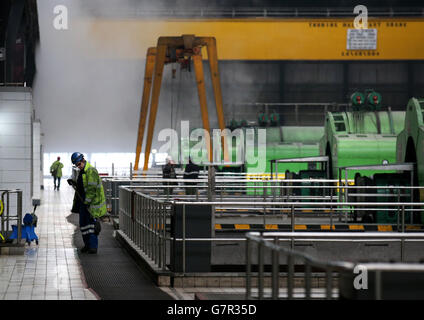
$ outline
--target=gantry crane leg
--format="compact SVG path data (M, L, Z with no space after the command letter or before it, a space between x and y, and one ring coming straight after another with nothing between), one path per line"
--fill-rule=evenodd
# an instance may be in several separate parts
M156 47L148 48L146 59L145 70L144 82L142 98L140 114L138 133L136 151L136 156L134 166L134 171L138 171L140 156L142 150L142 146L144 135L145 127L149 106L150 95L151 91L152 83L153 72L155 67L156 53Z
M209 136L205 137L209 162L213 161L212 140L210 134L210 128L208 114L201 50L202 46L206 45L210 64L212 82L218 118L219 127L224 133L225 126L220 82L218 68L216 41L214 37L200 37L198 38L193 35L184 35L181 37L160 37L156 48L149 48L146 59L146 63L144 85L139 124L134 170L137 171L143 142L145 125L148 111L149 111L149 100L151 92L150 111L146 141L145 156L143 171L148 170L148 162L151 150L153 136L163 74L164 64L187 59L187 56L192 56L195 72L203 125ZM224 160L228 162L228 150L227 141L223 133L222 140L222 146L224 150ZM152 78L153 80L153 89L152 86Z
M224 114L223 110L222 93L220 83L220 79L219 75L218 66L217 52L216 39L212 37L205 38L210 68L215 101L218 121L222 136L222 147L224 151L224 161L228 162L229 157L228 152L227 140L224 133L225 125Z
M159 99L161 85L163 74L163 70L165 62L167 45L158 45L157 48L155 71L153 83L153 88L152 93L151 104L146 142L145 157L143 171L146 171L148 168L148 162L151 149L153 135Z
M211 143L210 128L208 114L206 95L206 91L205 87L203 66L202 57L200 50L198 54L193 55L193 63L195 71L196 80L197 86L200 105L201 111L202 120L204 129L206 130L208 134L205 138L206 142L206 147L208 155L209 162L212 162L212 157L213 153L211 149Z

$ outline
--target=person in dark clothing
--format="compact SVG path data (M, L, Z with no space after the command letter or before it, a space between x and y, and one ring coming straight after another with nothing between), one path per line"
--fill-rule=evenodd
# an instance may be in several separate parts
M79 169L79 173L75 183L73 179L68 179L68 183L75 187L74 203L71 211L79 214L79 220L80 230L83 238L84 246L80 251L82 253L97 253L98 245L98 235L101 229L99 218L100 219L107 213L104 191L100 178L97 171L89 162L85 160L83 154L78 152L74 152L71 157L72 164Z
M167 157L166 161L166 165L164 166L162 170L163 178L166 179L176 179L175 166L174 168L175 165L171 157ZM169 196L173 194L173 189L172 185L176 184L173 182L164 182L164 186L171 186L169 187L165 187L164 189L164 194Z
M200 167L192 162L191 158L189 158L189 163L186 165L184 175L184 179L198 179L200 170ZM194 187L186 187L186 191L186 195L195 195L196 193L196 188ZM196 182L185 182L185 186L192 186L196 185Z

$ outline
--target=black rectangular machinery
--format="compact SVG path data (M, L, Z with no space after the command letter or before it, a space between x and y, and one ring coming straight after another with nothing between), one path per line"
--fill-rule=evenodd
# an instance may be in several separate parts
M171 235L174 239L171 245L171 262L170 269L174 272L211 272L211 241L184 241L181 239L198 238L212 238L212 217L213 209L211 205L194 205L174 204L171 220Z

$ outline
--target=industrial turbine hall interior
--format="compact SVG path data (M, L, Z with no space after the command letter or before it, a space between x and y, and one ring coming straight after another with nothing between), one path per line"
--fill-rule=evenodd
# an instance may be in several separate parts
M202 316L233 314L260 315L260 300L424 300L424 5L421 1L204 0L1 0L0 11L0 300L158 300L167 302L160 315L181 315L178 300L218 301L225 306L237 299L239 308L202 310Z

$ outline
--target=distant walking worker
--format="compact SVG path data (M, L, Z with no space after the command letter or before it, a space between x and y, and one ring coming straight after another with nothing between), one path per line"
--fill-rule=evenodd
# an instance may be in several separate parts
M76 189L72 211L73 212L79 212L79 223L84 245L80 252L93 254L97 253L98 245L98 235L100 231L100 223L99 218L105 215L107 211L106 206L106 201L102 182L96 169L89 162L84 159L84 155L78 152L74 152L71 157L71 163L79 169L79 174L76 183L70 178L67 183L74 185Z
M54 190L59 190L60 186L60 183L62 175L62 169L64 166L60 161L60 157L57 157L57 160L54 162L53 163L50 168L50 173L52 174L54 181ZM57 184L56 186L56 182L57 180Z
M163 167L162 172L163 179L176 179L175 164L171 157L169 155L166 159L166 165ZM176 183L172 182L164 182L164 194L169 196L173 194L173 186ZM165 187L168 186L170 187Z
M200 168L200 167L192 162L191 158L189 158L189 163L186 165L184 175L184 179L198 179ZM195 195L196 193L196 188L194 187L186 187L186 195ZM196 182L186 182L185 185L188 186L192 186L196 185Z

